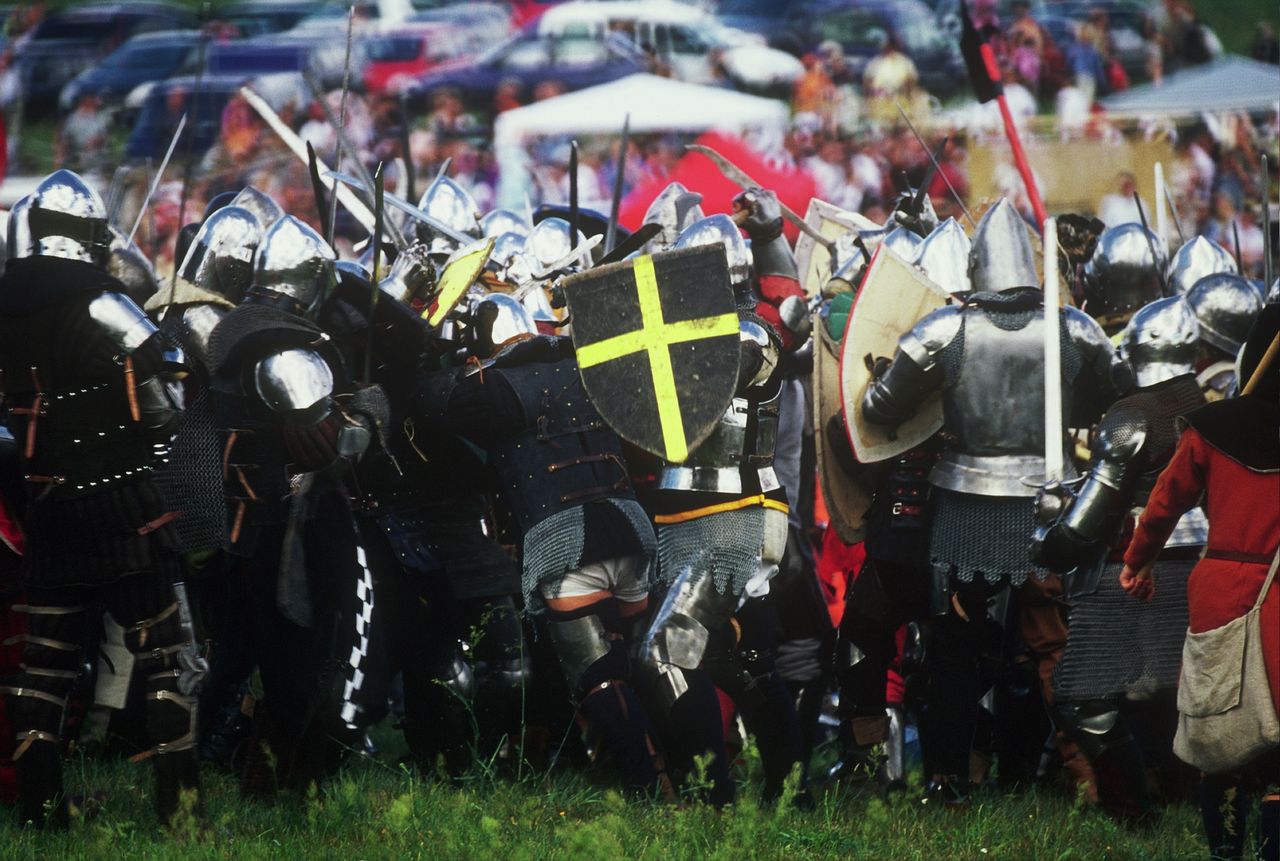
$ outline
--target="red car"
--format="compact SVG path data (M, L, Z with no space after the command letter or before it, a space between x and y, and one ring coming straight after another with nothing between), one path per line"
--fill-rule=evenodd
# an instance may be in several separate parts
M452 25L436 23L425 23L401 26L369 37L365 43L364 85L367 93L398 93L422 74L440 65L470 52L464 34Z

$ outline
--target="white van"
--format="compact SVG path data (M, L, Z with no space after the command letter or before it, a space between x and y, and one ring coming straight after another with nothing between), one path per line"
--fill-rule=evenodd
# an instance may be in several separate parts
M561 38L604 39L609 33L625 37L638 47L649 46L677 79L698 83L712 83L715 79L711 65L712 52L718 52L725 71L732 82L749 89L761 90L791 83L804 72L801 62L787 53L767 47L761 37L727 27L703 9L669 0L601 0L592 3L581 0L551 7L541 16L536 26L539 34Z

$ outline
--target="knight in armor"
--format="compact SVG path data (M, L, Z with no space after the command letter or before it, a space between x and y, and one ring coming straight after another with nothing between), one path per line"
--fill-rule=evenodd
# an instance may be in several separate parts
M373 598L371 581L357 539L341 477L366 448L375 429L386 422L379 388L353 386L339 352L311 319L334 286L334 253L315 231L287 215L268 228L254 258L253 277L245 299L218 323L208 341L208 365L215 422L221 443L224 490L228 508L227 575L233 596L224 640L242 637L261 676L265 698L255 705L253 734L240 787L245 794L271 796L277 788L301 787L335 769L344 749L357 740L361 717L357 699L368 655Z
M182 412L172 384L186 371L179 354L107 271L110 238L105 208L97 193L75 174L61 169L43 180L10 222L9 260L0 284L0 370L9 426L21 447L21 469L28 491L24 521L27 541L22 571L28 601L18 609L28 615L23 671L5 690L15 733L21 819L39 824L66 824L61 764L67 703L104 608L125 630L125 642L146 680L146 721L155 773L156 810L166 822L179 808L181 790L197 786L195 694L200 674L188 641L184 640L172 583L181 570L172 511L152 480L152 470L162 460Z
M1208 400L1219 400L1234 395L1236 386L1235 365L1237 356L1249 332L1263 309L1263 300L1245 277L1228 272L1219 272L1200 277L1182 296L1198 319L1201 344L1201 351L1196 363L1197 378Z
M1005 679L1005 689L1022 694L1036 689L1036 664L1042 686L1065 640L1065 625L1054 602L1055 583L1042 568L1031 571L1023 550L1032 526L1035 484L1044 480L1043 300L1025 225L1009 202L1002 199L985 214L974 235L969 272L973 291L964 302L931 312L901 338L892 361L878 359L876 376L863 395L864 417L874 423L893 427L911 415L929 392L941 390L947 446L929 472L931 517L929 541L932 615L926 651L929 703L921 719L927 769L934 777L934 790L951 803L966 803L971 749L977 727L979 702L985 691L983 665L992 623L1003 624L1010 588L1018 597L1018 627L1027 653L1012 668L1018 675ZM1097 323L1074 308L1063 308L1060 330L1064 413L1070 426L1088 426L1128 383L1128 372ZM1027 714L1038 714L1038 705L1010 701L1008 708L1024 706ZM1001 770L1006 779L1016 779L1017 770L1011 760Z
M1142 724L1143 712L1153 707L1172 713L1187 619L1185 582L1204 544L1207 524L1199 507L1189 511L1159 557L1158 570L1164 588L1158 605L1140 605L1125 596L1117 583L1133 517L1140 513L1156 479L1173 454L1180 416L1205 403L1193 371L1200 336L1196 318L1182 297L1159 298L1136 313L1121 335L1120 352L1135 372L1135 389L1110 407L1095 429L1087 474L1072 488L1050 484L1037 498L1037 524L1032 541L1032 561L1066 575L1067 595L1072 604L1067 647L1055 675L1054 725L1069 735L1093 766L1100 803L1119 818L1140 818L1150 813L1143 756L1129 724ZM1148 747L1170 749L1172 738L1164 737Z
M783 554L788 537L787 498L773 467L781 376L778 365L783 351L794 351L807 337L809 320L791 249L783 236L780 208L773 192L756 188L742 193L734 202L741 224L753 241L749 256L736 221L718 214L691 224L674 243L677 248L724 243L740 318L740 365L736 395L712 435L693 450L682 464L661 464L645 502L658 527L659 575L666 592L641 643L641 661L648 698L675 765L688 768L696 755L713 753L711 802L731 802L734 793L724 760L724 742L715 688L726 691L757 741L765 768L765 797L776 797L801 754L801 738L793 701L776 670L771 634L737 627L762 623L772 611L763 601Z
M432 218L459 234L478 239L482 236L479 207L471 194L454 180L441 174L426 189L419 201L418 208ZM444 262L458 247L457 240L424 224L418 223L419 238L426 243L431 256L438 262Z
M1195 236L1180 246L1169 261L1166 280L1169 295L1184 295L1202 278L1208 275L1221 273L1238 274L1238 266L1233 256L1219 244L1203 236Z
M166 464L156 474L156 481L183 515L175 525L187 569L176 589L189 603L193 633L205 642L207 652L220 670L208 679L201 694L201 755L206 761L228 762L234 743L247 732L248 722L242 712L242 688L252 665L244 638L214 639L218 622L228 611L227 581L223 556L227 511L222 489L222 450L215 426L209 383L214 371L209 365L209 341L216 326L242 300L252 279L253 258L265 229L254 212L236 203L260 192L247 188L238 194L225 193L212 200L201 223L195 224L171 287L154 293L144 308L159 320L162 328L183 346L191 372L183 382L186 408Z
M483 450L515 527L522 553L523 591L527 610L543 617L572 701L592 736L611 754L626 789L649 794L660 781L660 765L646 714L631 683L630 644L634 621L648 608L650 571L655 551L652 527L635 497L618 437L607 427L585 392L570 339L538 334L529 313L510 296L495 294L483 298L471 312L473 340L469 349L476 360L437 372L422 383L414 410L416 419L454 433Z
M371 274L342 263L339 288L322 309L321 322L352 367L360 367L371 348L370 373L387 395L389 419L353 472L353 506L375 586L391 673L399 673L403 683L404 733L414 759L429 770L442 754L449 774L462 774L476 756L488 760L519 732L522 697L529 679L529 656L513 595L520 593L519 574L511 558L495 543L489 526L484 465L464 442L429 423L414 420L410 408L420 378L438 367L441 346L410 307L431 299L437 276L426 245L420 241L400 252L379 279L373 313L373 338L369 337ZM479 631L470 649L470 664L459 646Z
M1110 334L1119 333L1136 311L1164 295L1162 275L1167 265L1162 249L1163 243L1153 232L1138 223L1130 222L1105 229L1099 236L1092 255L1083 268L1084 309Z

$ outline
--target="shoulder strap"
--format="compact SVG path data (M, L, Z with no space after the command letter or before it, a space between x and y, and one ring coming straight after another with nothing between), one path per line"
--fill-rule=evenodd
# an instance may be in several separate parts
M1269 571L1254 606L1255 610L1260 608L1263 603L1276 576L1278 567L1280 569L1280 548L1278 548L1270 566Z

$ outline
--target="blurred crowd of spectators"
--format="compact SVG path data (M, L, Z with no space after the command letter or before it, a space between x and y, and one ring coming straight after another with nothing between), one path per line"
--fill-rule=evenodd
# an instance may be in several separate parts
M967 147L1002 145L995 105L943 107L922 86L918 69L891 35L884 35L877 54L858 73L837 42L825 41L803 59L805 70L791 91L792 120L783 138L754 141L770 160L810 171L822 199L880 222L898 191L929 173L929 156L902 120L898 107L928 128L932 146L947 132L952 138L928 190L941 216L960 215L949 186L970 204ZM1055 40L1024 0L1014 0L1007 16L996 15L997 0L972 0L974 23L996 51L1011 109L1020 122L1062 136L1119 140L1120 133L1097 108L1097 99L1143 78L1157 81L1177 69L1206 62L1223 49L1187 0L1163 0L1143 22L1144 68L1132 77L1116 52L1106 10L1096 6L1066 39ZM471 190L482 210L493 207L498 170L492 149L492 124L496 114L521 106L519 87L498 87L492 105L468 105L454 90L439 90L405 124L400 100L392 96L328 95L331 114L345 114L347 135L366 165L388 162L388 187L407 195L411 189L401 166L406 153L420 193L441 168ZM1245 265L1261 260L1261 153L1277 154L1276 116L1254 125L1247 117L1206 118L1190 128L1139 129L1137 134L1168 135L1175 143L1175 160L1166 169L1182 229L1203 233L1231 248L1238 232ZM184 218L195 218L212 195L250 183L265 189L301 217L316 217L307 170L243 100L236 96L223 109L220 138L195 166ZM58 162L84 171L102 159L108 124L90 100L64 119L56 141ZM607 211L618 166L616 137L582 140L577 188L583 205ZM633 135L623 165L623 191L670 172L682 155L685 138L675 135ZM568 201L568 139L549 139L532 144L530 205ZM181 170L169 170L144 235L152 237L161 268L178 224ZM338 142L319 104L286 104L280 115L332 165ZM1099 200L1096 210L1106 220L1132 216L1132 178L1120 175L1110 199ZM1263 23L1253 46L1255 58L1280 62L1275 32ZM558 96L563 90L550 80L532 90L533 102Z

